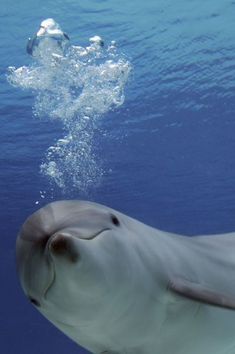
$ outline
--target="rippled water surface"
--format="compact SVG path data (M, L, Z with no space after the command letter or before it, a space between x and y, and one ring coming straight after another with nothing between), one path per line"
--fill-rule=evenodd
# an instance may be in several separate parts
M23 0L18 2L11 0L1 3L0 12L1 116L0 142L1 234L0 254L1 258L0 277L1 282L0 339L6 354L72 353L86 353L62 335L29 306L19 287L15 273L14 252L16 234L24 219L37 208L52 200L64 198L80 198L94 200L108 205L161 229L192 235L200 233L215 233L235 231L235 141L234 137L235 125L235 26L235 2L226 0L168 1L144 1L85 0L81 2L70 0L38 1ZM42 20L52 16L70 36L71 45L88 46L90 36L99 35L106 41L103 61L93 63L92 72L87 62L81 79L85 85L81 85L73 70L69 82L70 63L60 72L42 71L25 52L27 39L34 34ZM23 87L22 80L10 84L7 79L8 67L24 67L35 72L30 83ZM100 76L102 69L105 75L114 75L110 67L108 47L112 41L116 41L117 51L113 60L119 66L112 83ZM85 86L88 101L85 106L77 100ZM86 111L90 99L92 112ZM48 81L51 74L55 85ZM74 89L74 95L68 95Z

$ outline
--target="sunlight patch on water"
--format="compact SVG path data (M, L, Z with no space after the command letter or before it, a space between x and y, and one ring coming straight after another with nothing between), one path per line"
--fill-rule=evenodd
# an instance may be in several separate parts
M60 187L64 189L74 188L85 191L92 185L98 184L103 173L99 160L94 151L94 132L98 121L109 111L123 104L124 100L124 90L131 68L131 64L118 50L113 41L109 45L102 47L92 43L89 47L70 46L63 55L48 51L48 44L40 49L40 54L37 58L33 57L33 61L31 65L18 68L9 67L8 80L13 86L31 90L35 98L33 110L34 115L40 117L47 117L61 121L65 131L65 136L61 137L56 143L49 147L40 168L41 172Z

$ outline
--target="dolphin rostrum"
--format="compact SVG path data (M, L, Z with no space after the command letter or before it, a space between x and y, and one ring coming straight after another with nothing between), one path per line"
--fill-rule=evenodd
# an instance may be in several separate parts
M23 225L18 237L16 246L17 266L21 284L25 294L44 316L77 343L95 354L235 354L235 276L235 233L230 233L218 235L189 237L165 232L155 229L110 208L94 203L82 201L58 201L47 205L30 216Z

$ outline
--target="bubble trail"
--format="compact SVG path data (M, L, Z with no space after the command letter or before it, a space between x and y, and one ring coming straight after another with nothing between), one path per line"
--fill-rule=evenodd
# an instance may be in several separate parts
M99 160L94 151L94 131L97 125L107 112L116 108L123 104L125 98L124 91L131 69L131 63L118 50L114 41L106 46L97 43L98 35L90 39L90 46L86 47L76 46L69 46L63 56L48 50L48 44L40 49L40 55L34 59L31 65L17 68L9 66L7 78L11 85L24 89L30 89L35 97L33 112L35 116L40 117L44 116L61 121L66 134L54 144L48 148L40 168L41 172L57 185L64 190L74 188L86 193L89 187L99 183L103 173Z

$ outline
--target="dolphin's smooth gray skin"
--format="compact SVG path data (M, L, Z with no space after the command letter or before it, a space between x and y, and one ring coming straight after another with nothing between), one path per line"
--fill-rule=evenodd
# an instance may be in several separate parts
M23 290L29 299L46 318L76 342L96 354L235 354L235 233L207 236L188 237L165 232L155 229L105 206L89 202L79 201L59 201L47 205L28 218L24 224L17 239L16 251L18 272Z

